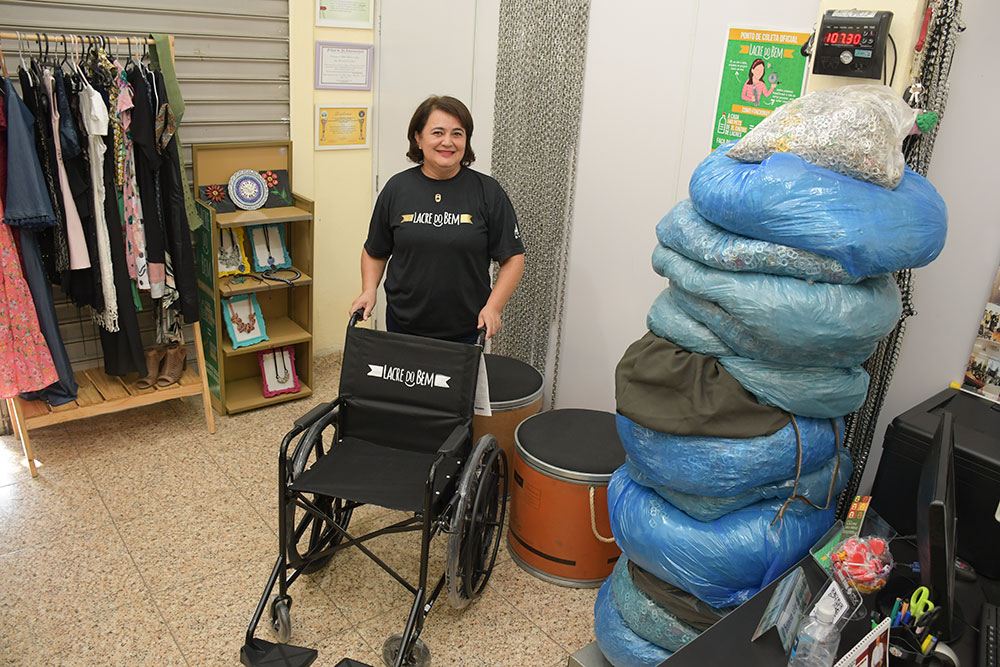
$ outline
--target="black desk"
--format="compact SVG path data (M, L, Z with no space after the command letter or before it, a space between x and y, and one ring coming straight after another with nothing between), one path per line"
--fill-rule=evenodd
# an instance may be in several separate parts
M754 642L750 640L780 578L671 656L662 666L669 667L701 667L732 664L738 664L742 667L779 667L786 664L786 656L776 631L771 631ZM968 625L960 639L950 645L959 657L962 667L974 667L978 641L978 626L980 610L984 599L997 605L1000 597L1000 582L981 578L976 582L956 581L956 606L960 606ZM861 620L849 622L843 630L838 656L843 655L871 630L871 616ZM809 555L795 565L802 566L814 598L826 583L826 575ZM899 552L898 562L912 562L907 549L913 549L912 545L904 545L900 549L895 542L892 547L894 555ZM870 614L876 605L875 596L866 596L865 605Z

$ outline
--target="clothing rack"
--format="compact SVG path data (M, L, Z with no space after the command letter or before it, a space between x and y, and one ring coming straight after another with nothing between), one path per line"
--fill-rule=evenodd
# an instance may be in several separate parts
M20 398L6 399L14 431L21 442L28 468L32 477L39 476L29 436L29 430L153 404L177 398L201 395L206 422L210 435L215 433L214 418L206 370L200 322L191 322L197 363L197 372L188 366L177 383L163 388L155 386L141 390L135 386L139 377L136 372L123 377L108 376L101 367L73 372L79 388L76 401L54 407L43 401L26 401ZM124 48L126 44L147 45L156 43L153 39L127 36L50 34L42 32L24 33L0 31L0 39L25 41L61 43L65 45L100 43ZM2 51L0 47L0 63L3 67L3 75L8 76ZM169 40L171 60L174 56L174 38L170 35Z

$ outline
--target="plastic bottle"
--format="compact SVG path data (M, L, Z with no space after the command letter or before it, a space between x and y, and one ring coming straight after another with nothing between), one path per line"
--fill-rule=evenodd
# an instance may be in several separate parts
M814 616L807 618L800 628L792 648L788 664L789 667L830 667L834 664L840 639L840 632L834 622L835 614L835 609L831 600L825 598L817 605Z

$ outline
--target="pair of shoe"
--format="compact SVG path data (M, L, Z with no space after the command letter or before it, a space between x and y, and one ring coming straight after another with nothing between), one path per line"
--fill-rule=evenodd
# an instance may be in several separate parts
M186 348L175 342L169 345L157 345L147 349L145 355L147 370L147 375L136 382L136 388L145 389L153 387L165 388L178 382L185 369L187 352Z

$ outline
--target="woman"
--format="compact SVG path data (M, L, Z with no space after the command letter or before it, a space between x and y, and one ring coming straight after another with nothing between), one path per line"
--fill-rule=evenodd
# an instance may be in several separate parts
M758 58L753 61L750 68L747 81L742 88L741 98L745 101L758 104L762 96L769 97L773 92L777 84L773 82L769 89L763 82L765 70L765 64L763 60Z
M351 305L351 313L363 308L366 321L375 305L377 286L386 273L386 327L390 331L469 343L475 342L478 329L485 327L488 339L501 328L500 313L519 282L524 270L524 252L513 206L496 180L467 167L476 159L470 143L473 131L473 118L464 104L451 96L431 96L419 105L408 124L409 159L419 165L391 177L377 199L361 258L362 292ZM489 270L491 258L501 265L496 282L491 291Z

